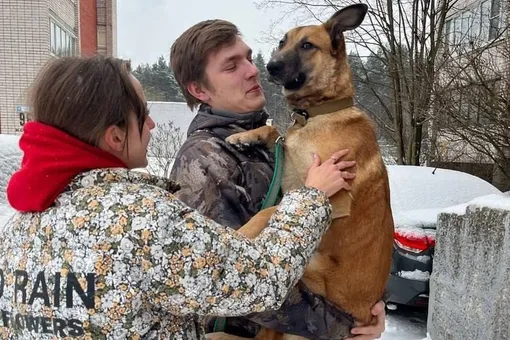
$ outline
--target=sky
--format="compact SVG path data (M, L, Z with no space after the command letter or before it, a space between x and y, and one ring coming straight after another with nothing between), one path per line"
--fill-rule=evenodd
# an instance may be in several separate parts
M258 9L256 5L260 0L188 0L181 1L174 0L117 0L117 41L118 57L131 59L133 66L142 63L154 63L161 54L168 61L170 47L174 40L188 28L202 20L211 19L223 19L233 22L240 30L246 43L252 48L255 53L261 51L267 60L272 48L276 46L277 40L271 43L267 43L267 32L271 31L272 23L281 19L285 14L281 8ZM287 18L288 20L279 25L274 35L282 34L297 23Z

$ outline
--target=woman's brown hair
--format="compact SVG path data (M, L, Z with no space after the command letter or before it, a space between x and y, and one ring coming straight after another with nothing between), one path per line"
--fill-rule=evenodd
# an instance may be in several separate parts
M36 121L56 127L81 140L93 145L97 145L101 136L109 126L115 125L125 129L127 134L127 127L131 114L134 113L141 131L148 113L146 104L137 93L130 77L131 71L130 62L110 57L95 56L93 57L64 57L50 61L41 71L31 91L32 118Z

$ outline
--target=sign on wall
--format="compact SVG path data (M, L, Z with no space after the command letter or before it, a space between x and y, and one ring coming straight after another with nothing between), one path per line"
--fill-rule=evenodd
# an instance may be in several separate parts
M16 112L18 113L19 117L19 123L20 127L15 129L17 132L21 132L22 131L22 127L26 124L25 123L31 120L29 116L30 111L30 107L29 106L21 105L17 105L16 108Z

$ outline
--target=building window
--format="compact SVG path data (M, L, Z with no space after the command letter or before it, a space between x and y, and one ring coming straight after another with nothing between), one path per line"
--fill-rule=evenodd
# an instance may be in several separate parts
M51 53L57 56L74 56L76 53L76 38L68 31L63 28L57 23L54 20L50 19L50 49Z
M481 3L481 14L480 12L481 17L480 22L481 20L481 29L479 38L483 41L488 41L489 39L489 28L490 14L491 2L490 0L486 0Z
M467 44L470 40L471 30L473 22L472 18L472 14L468 11L462 14L462 30L461 34L462 36L461 40L463 44Z
M446 37L445 41L446 41L448 45L452 44L452 20L447 20L445 24L445 37Z
M479 39L481 34L481 6L477 6L472 14L472 21L470 31L470 40L473 42Z
M503 17L505 12L502 5L501 0L492 0L492 4L491 8L489 26L489 39L493 40L494 39L498 38L501 34L503 30L505 22Z
M97 26L97 43L98 49L106 49L107 43L106 27L104 26Z
M454 44L460 44L462 39L462 18L460 15L454 19L454 26L455 24L454 30L455 34L454 39Z
M460 13L450 18L446 23L446 34L448 45L458 45L478 41L490 41L500 37L505 27L506 21L506 1L498 0L483 0L476 7L471 10Z

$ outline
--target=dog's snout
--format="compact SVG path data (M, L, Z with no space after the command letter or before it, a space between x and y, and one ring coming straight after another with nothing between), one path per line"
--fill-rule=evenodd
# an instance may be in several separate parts
M268 63L266 67L268 72L271 76L274 76L279 74L283 71L284 67L284 62L282 61L272 61Z

